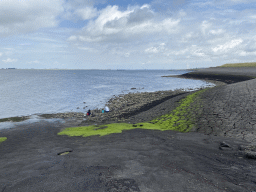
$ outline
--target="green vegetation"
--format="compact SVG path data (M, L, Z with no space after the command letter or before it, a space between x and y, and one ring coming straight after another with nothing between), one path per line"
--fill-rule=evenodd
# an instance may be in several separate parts
M19 122L29 119L29 117L9 117L11 118L6 118L0 119L0 122L5 122L10 121L15 122Z
M60 154L58 155L66 155L70 153L68 152L64 152Z
M120 133L124 130L129 130L138 128L143 129L161 130L162 131L169 130L173 130L183 132L187 132L193 128L194 126L196 116L195 111L201 108L199 102L193 102L199 99L198 95L207 90L205 89L194 93L181 100L179 106L169 114L162 116L149 122L145 122L136 124L118 123L104 125L96 126L73 127L64 129L64 130L58 133L58 135L79 136L86 137L96 135L102 136L107 135L114 133Z
M175 130L181 132L187 132L191 130L194 127L196 115L195 111L198 111L200 107L200 104L198 104L198 101L199 97L197 96L208 89L204 89L204 90L199 91L192 94L181 100L179 106L169 114L161 116L161 117L151 121L151 123L153 123L161 127L161 130Z
M219 66L222 67L256 67L256 62L250 62L248 63L240 63L226 64Z
M7 138L7 137L0 137L0 143L8 139Z

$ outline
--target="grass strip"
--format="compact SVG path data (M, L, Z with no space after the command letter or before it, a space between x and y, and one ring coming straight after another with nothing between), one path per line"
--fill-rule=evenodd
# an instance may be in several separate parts
M240 63L226 64L219 66L222 67L256 67L256 62L249 62L247 63Z
M123 130L128 130L140 128L140 129L144 129L159 130L163 131L168 130L173 130L181 132L187 132L193 128L195 123L195 113L194 111L200 108L200 105L196 104L197 102L192 106L191 104L196 100L201 93L208 89L203 89L205 90L198 91L194 93L189 95L185 98L180 101L180 105L174 110L169 114L167 114L148 122L138 123L136 124L118 123L109 124L96 126L94 125L92 126L74 127L67 128L62 131L58 133L58 135L79 136L85 137L92 136L96 135L103 136L115 133L122 133Z
M0 137L0 143L8 139L7 138L7 137Z

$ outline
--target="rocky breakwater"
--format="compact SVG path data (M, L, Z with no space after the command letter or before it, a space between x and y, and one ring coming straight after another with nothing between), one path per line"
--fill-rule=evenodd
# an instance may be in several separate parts
M105 113L107 112L103 113L101 109L92 110L92 115L86 119L83 123L83 124L87 124L91 122L118 122L127 120L130 116L132 116L136 115L153 107L169 99L178 95L186 93L186 91L182 89L178 89L178 90L161 91L153 92L131 93L112 97L106 104L109 108L111 112Z
M188 92L182 89L178 89L176 90L162 91L152 92L132 93L124 94L116 96L114 95L105 105L109 107L110 111L102 113L102 109L97 109L91 110L91 115L87 117L86 113L76 112L59 113L53 114L43 114L38 116L45 118L57 118L73 120L81 123L80 125L98 124L110 122L118 122L127 120L131 116L136 115L153 107L158 105L171 98Z

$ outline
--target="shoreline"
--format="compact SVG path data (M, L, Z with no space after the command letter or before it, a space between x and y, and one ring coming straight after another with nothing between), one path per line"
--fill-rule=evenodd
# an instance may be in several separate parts
M85 123L91 124L97 122L118 122L127 120L131 115L136 115L161 103L176 96L191 93L182 89L178 89L173 91L172 90L166 91L146 92L134 93L122 94L113 97L105 104L110 108L110 112L104 113L99 109L91 110L91 115L86 117L86 113L80 112L67 112L63 113L43 114L36 114L29 116L24 116L12 117L0 119L0 122L5 122L16 123L25 121L30 119L31 117L36 116L42 119L61 119L66 120L70 119ZM202 89L201 87L197 89Z
M66 112L62 113L40 114L35 114L28 116L19 116L4 118L0 119L0 123L3 122L11 122L15 123L24 121L29 120L32 116L37 116L44 119L60 118L62 119L75 118L81 120L87 119L91 121L106 121L109 119L113 121L116 117L119 121L123 118L127 119L130 116L135 115L146 110L163 102L174 97L206 88L208 87L201 88L187 90L181 89L172 90L166 91L144 92L121 94L117 96L112 97L105 105L110 108L110 112L106 113L102 113L100 109L95 109L91 110L92 114L91 116L86 116L86 112Z
M122 94L113 97L105 104L110 108L110 112L106 113L102 113L101 109L97 109L91 110L91 116L86 116L86 112L67 112L63 113L43 114L37 114L29 116L23 116L0 119L0 122L7 122L12 123L21 122L27 120L36 115L40 120L49 119L62 119L72 123L77 126L84 126L96 124L98 125L114 123L133 123L133 124L152 120L162 115L168 114L178 106L178 102L182 99L191 94L200 90L209 88L207 86L194 89L187 89L189 90L179 89L166 91L144 92ZM180 75L170 76L161 76L163 77L167 77L184 78L202 80L211 83L215 84L215 86L210 88L215 88L240 82L247 81L256 78L251 76L246 76L245 74L233 75L226 72L222 74L216 74L215 70L219 68L208 68L206 69L200 69ZM163 102L169 101L172 105L168 104L169 110L165 110L165 107L160 107ZM151 117L144 117L149 116Z
M106 114L102 114L101 109L93 109L91 110L94 115L90 117L86 116L86 112L73 112L47 113L43 114L41 113L23 116L18 116L2 118L0 119L0 123L3 122L14 122L12 123L21 122L27 120L34 116L38 116L38 117L47 119L58 118L66 119L71 118L75 118L79 120L89 119L95 121L105 121L110 118L113 123L115 117L120 121L121 117L122 116L126 118L134 114L137 114L154 106L166 100L184 93L188 93L194 91L195 91L210 87L206 85L207 86L202 86L194 89L190 88L186 89L179 89L163 91L145 92L140 92L121 94L117 96L113 96L105 105L110 107L110 113ZM202 80L210 83L215 84L215 86L225 85L225 83L217 81L211 80L206 80ZM179 75L172 77L180 78L184 78ZM118 116L117 113L122 113ZM96 115L100 118L95 118ZM168 76L161 76L164 77L170 77Z

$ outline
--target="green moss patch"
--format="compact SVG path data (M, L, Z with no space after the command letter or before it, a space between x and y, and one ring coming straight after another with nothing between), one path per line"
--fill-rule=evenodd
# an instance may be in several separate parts
M8 139L7 138L7 137L0 137L0 143Z
M192 94L181 100L179 106L169 114L164 115L154 120L150 121L150 122L160 126L162 131L163 130L173 130L181 132L187 132L191 130L194 126L196 119L197 113L195 113L200 107L200 105L198 99L200 98L196 97L203 92L207 90L208 89L204 89L204 90L199 91Z
M118 123L104 125L96 126L73 127L64 129L64 130L58 133L58 135L79 136L86 137L96 135L102 136L107 135L114 133L122 133L123 130L129 130L138 128L143 129L159 130L163 131L168 130L173 130L181 132L187 132L194 127L196 115L194 111L200 108L200 102L195 102L200 94L206 90L206 89L199 91L194 93L181 100L179 106L169 114L164 115L149 122L145 122L136 124Z

